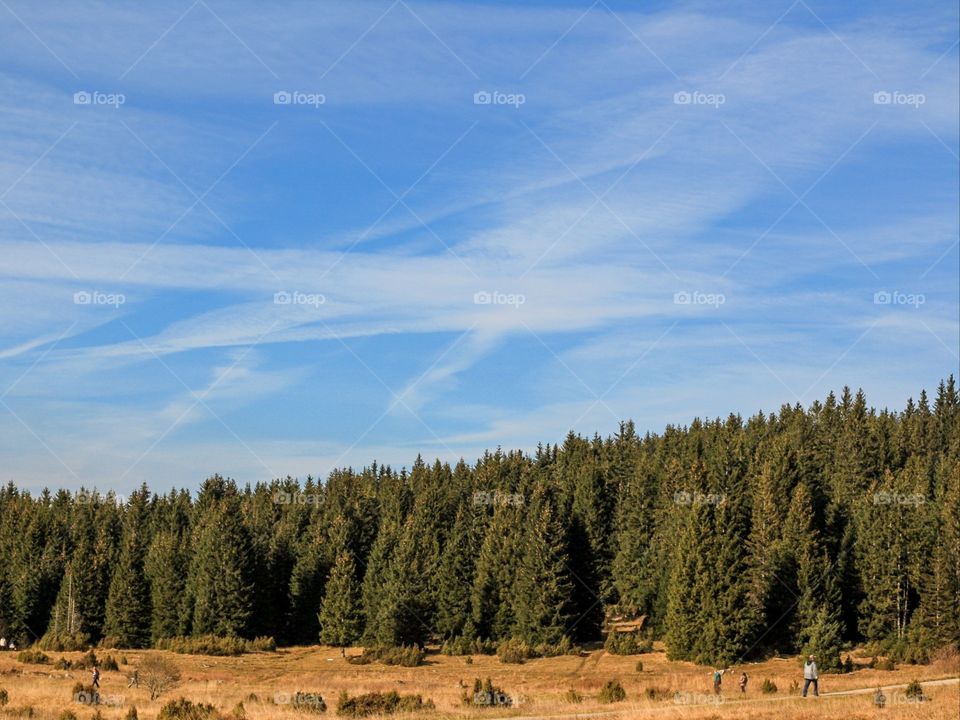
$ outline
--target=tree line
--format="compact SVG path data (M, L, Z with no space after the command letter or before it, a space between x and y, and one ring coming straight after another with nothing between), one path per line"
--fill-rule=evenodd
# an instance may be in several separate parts
M599 640L606 616L646 616L650 636L664 640L672 658L719 664L776 652L816 652L829 668L845 644L866 641L905 659L923 660L931 648L960 640L960 402L953 376L939 385L932 407L925 391L899 411L870 409L862 392L831 394L807 407L784 405L778 413L701 421L640 436L629 421L609 438L568 435L561 445L541 445L535 453L489 451L473 464L415 461L408 471L381 465L333 470L325 481L285 479L243 487L217 475L206 480L195 495L184 489L154 495L145 485L123 498L84 491L27 493L10 484L0 490L0 634L24 644L42 642L71 646L102 641L118 647L145 647L183 636L275 637L279 643L383 646L512 641L543 647Z

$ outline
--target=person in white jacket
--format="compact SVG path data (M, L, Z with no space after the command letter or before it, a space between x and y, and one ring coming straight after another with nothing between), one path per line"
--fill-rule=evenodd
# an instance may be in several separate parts
M803 698L807 696L808 689L811 683L813 684L813 693L815 697L819 697L818 688L818 669L815 660L815 656L811 654L808 658L804 665L804 684L802 694Z

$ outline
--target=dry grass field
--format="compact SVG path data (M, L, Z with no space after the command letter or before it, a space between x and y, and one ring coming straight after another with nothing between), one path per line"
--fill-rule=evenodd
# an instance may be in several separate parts
M944 658L927 666L903 666L891 671L863 669L848 675L822 677L820 698L803 698L791 693L791 683L802 676L796 659L778 659L735 667L725 677L721 699L713 698L708 668L667 661L662 651L631 657L612 656L599 649L588 654L529 661L521 665L503 665L493 656L474 656L471 665L461 658L430 654L425 665L415 668L349 664L331 648L305 647L228 658L164 654L178 664L182 677L178 685L153 702L145 688L129 688L127 677L147 651L119 651L111 654L127 661L116 671L102 673L101 694L117 704L92 708L72 701L72 688L77 681L90 681L86 670L58 671L50 665L28 665L17 661L15 653L0 653L0 685L10 697L0 717L57 720L64 710L71 710L79 720L90 720L98 711L104 720L123 720L131 706L136 706L140 720L154 720L165 701L181 697L212 704L226 716L242 701L247 720L322 717L293 708L283 700L298 691L322 693L328 706L325 716L335 717L337 696L345 690L351 694L395 690L402 694L417 693L433 700L437 709L419 715L437 718L572 717L649 718L813 720L823 718L913 718L927 720L956 720L960 715L960 686L955 682L931 683L960 675L957 657ZM512 708L470 708L462 706L460 681L471 690L474 677L490 678L516 700ZM619 680L628 694L624 702L603 705L596 699L600 687L611 678ZM924 688L930 700L921 704L907 702L899 685L916 678L929 683ZM836 696L831 693L872 688L886 686L887 708L874 708L872 692ZM751 676L747 693L742 697L736 685L741 669ZM762 694L761 685L767 678L777 685L777 694ZM583 695L580 704L564 701L571 687ZM81 653L47 653L52 658L80 659ZM663 691L657 698L647 697L650 687ZM643 672L635 670L638 658L643 661Z

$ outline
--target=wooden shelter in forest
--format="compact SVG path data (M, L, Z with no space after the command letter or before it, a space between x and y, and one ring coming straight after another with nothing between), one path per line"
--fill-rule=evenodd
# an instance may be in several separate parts
M643 629L647 616L635 612L628 609L616 608L612 608L606 612L602 630L604 635L611 633L623 633L632 634L639 633Z

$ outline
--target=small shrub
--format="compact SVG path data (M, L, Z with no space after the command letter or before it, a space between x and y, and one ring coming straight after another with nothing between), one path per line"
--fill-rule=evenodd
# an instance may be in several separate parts
M243 720L246 716L246 710L242 701L236 704L229 715L237 720Z
M76 715L72 710L66 709L59 713L58 720L78 720Z
M512 698L499 687L493 685L492 681L489 677L483 682L478 676L474 682L472 695L463 695L462 700L465 705L469 705L481 707L508 707L512 706L513 702Z
M917 679L913 679L907 686L904 693L907 698L916 699L922 699L924 696L922 685Z
M244 699L247 702L259 702L260 700L259 696L255 693L250 692Z
M842 668L843 673L851 673L856 669L851 656L847 654L847 656L843 663Z
M797 680L792 680L788 690L788 694L794 695L799 694L800 690L799 683Z
M30 649L19 652L17 656L18 661L25 664L48 664L50 660L49 656L38 650Z
M580 647L575 648L569 637L564 636L556 643L541 643L535 646L530 655L532 657L555 657L574 653L579 654Z
M401 712L419 712L435 709L434 703L429 699L424 701L421 695L411 695L401 696L395 691L383 693L379 692L373 692L351 697L345 691L340 694L337 705L337 715L345 717L364 717L372 715L383 715Z
M491 641L463 636L457 636L444 642L441 648L441 653L445 655L454 656L459 656L489 654L494 654L496 651L496 645Z
M129 665L128 659L125 655L121 655L119 659L119 663L122 665Z
M643 672L644 667L642 661L638 661L635 666L635 670L639 673Z
M151 700L155 700L162 694L176 685L180 679L180 673L178 667L170 660L159 655L149 654L141 662L137 670L140 683L150 691Z
M645 690L645 696L650 700L661 700L672 697L672 693L667 689L656 687L647 687Z
M468 665L472 665L473 663L473 657L471 656L466 656L464 662Z
M291 701L292 706L297 710L321 713L326 711L327 707L325 702L320 693L310 693L299 691L292 696Z
M34 717L35 713L34 707L29 705L23 707L13 708L6 711L6 714L10 716L22 718L30 718Z
M498 645L496 653L500 662L506 664L521 664L527 659L533 656L529 647L526 643L521 640L515 639L509 639L502 642Z
M100 667L104 671L119 671L119 666L116 660L113 656L108 654L104 659Z
M871 659L869 668L885 671L892 671L896 669L895 662L889 657L880 659L875 656Z
M611 654L620 655L637 655L651 652L653 649L652 641L643 637L638 633L619 632L613 631L608 634L604 645L604 649Z
M1 708L7 705L9 701L9 695L7 690L3 688L0 688L0 708Z
M426 656L426 651L416 646L383 647L376 647L364 648L361 655L346 658L349 663L357 665L364 665L374 663L379 663L393 666L414 667L421 666Z
M764 694L776 694L778 691L776 684L768 678L766 678L761 685L761 692Z
M212 705L201 703L195 703L183 698L166 703L161 709L158 715L158 720L216 720L220 717L216 710Z
M265 636L260 636L247 643L247 652L276 652L276 642L273 637Z
M619 702L625 700L626 694L621 684L616 680L608 680L601 689L598 698L601 703L608 703Z
M127 720L138 720L138 714L136 706L131 706L128 710L124 717Z
M580 704L583 700L583 696L576 690L572 688L567 690L564 696L564 702L572 704Z
M71 699L75 702L87 705L94 705L99 703L99 694L92 684L86 684L78 681L72 686Z

